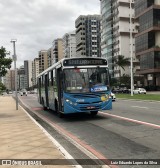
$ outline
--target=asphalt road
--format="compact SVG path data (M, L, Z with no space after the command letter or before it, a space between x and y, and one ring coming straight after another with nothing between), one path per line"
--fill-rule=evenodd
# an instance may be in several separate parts
M160 103L156 102L130 101L132 100L118 100L115 102L113 102L113 110L100 113L96 116L92 118L89 114L79 115L69 115L62 119L57 116L57 114L51 111L44 111L39 107L41 107L37 101L36 95L28 95L28 96L19 97L28 107L43 116L63 133L67 136L71 138L75 141L78 139L82 146L88 150L92 151L92 153L99 157L103 156L108 159L144 159L148 161L154 159L160 159L160 119ZM122 167L126 168L130 167L134 168L145 167L154 167L158 168L160 165L148 165L144 166L138 165L129 165L120 165L117 167ZM68 148L70 154L70 151L73 156L72 149Z

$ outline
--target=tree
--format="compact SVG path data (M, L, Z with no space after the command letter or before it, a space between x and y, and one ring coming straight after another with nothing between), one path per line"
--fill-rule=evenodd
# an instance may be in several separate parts
M7 54L8 56L9 54L3 46L0 48L0 77L5 76L6 72L7 74L7 69L10 69L11 67L12 59L10 58L6 58Z
M124 67L129 65L130 63L129 58L126 58L122 55L118 55L117 60L116 58L113 60L115 65L119 66L119 68L122 68L125 72L125 68ZM121 76L121 70L120 72L120 78Z
M129 75L123 74L120 78L120 83L122 86L122 84L126 86L124 87L130 87L131 79Z
M0 91L6 90L6 89L5 85L1 82L0 83Z

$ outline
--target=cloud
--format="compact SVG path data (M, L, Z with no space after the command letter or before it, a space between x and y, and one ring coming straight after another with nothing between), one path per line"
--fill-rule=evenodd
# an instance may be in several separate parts
M96 14L100 14L100 2L97 0L37 0L26 0L28 1L20 0L0 0L0 17L1 15L0 24L0 46L3 46L12 53L13 49L13 44L10 43L11 39L17 39L16 46L16 50L18 59L17 62L18 66L22 64L24 60L32 60L38 56L38 51L42 49L48 49L52 46L52 41L57 38L61 38L64 34L70 31L75 30L75 21L79 15Z

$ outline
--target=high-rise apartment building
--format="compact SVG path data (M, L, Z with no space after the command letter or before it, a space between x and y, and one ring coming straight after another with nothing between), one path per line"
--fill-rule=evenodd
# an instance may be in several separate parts
M44 70L48 68L48 59L47 50L43 50L39 51L39 73L43 72Z
M27 89L31 87L32 85L32 61L26 60L24 62L24 74L25 72L24 77L24 81L25 89Z
M58 38L54 40L52 44L53 49L53 53L52 64L53 64L57 62L63 58L63 52L62 39L60 38Z
M83 56L92 57L99 57L101 56L100 45L101 38L100 37L100 24L101 16L99 15L81 15L76 19L75 23L76 31L76 56L79 57L85 57Z
M76 57L76 42L75 31L71 31L73 32L66 33L63 37L62 39L63 51L63 57L67 58Z
M49 48L47 51L48 62L48 66L49 68L52 64L52 48Z
M131 49L130 48L130 44L132 44L132 48L133 65L134 69L133 68L134 74L134 76L139 69L139 61L135 56L135 40L134 35L138 32L137 27L138 23L137 22L134 18L134 1L130 0L100 0L101 2L101 11L102 19L101 23L102 27L101 34L101 43L102 57L106 58L108 60L110 72L111 76L117 78L124 74L129 75L131 74L130 67L131 66L126 66L124 71L121 67L114 65L114 60L118 58L119 55L123 55L125 59L126 58L130 58L130 53ZM132 21L130 26L130 19L132 20ZM131 42L130 37L132 37L132 43ZM133 8L130 8L130 4L131 6ZM130 27L131 25L131 30L130 31Z
M136 36L136 56L139 58L140 62L140 69L139 74L144 75L145 81L145 86L152 87L160 86L160 0L135 0L135 17L138 19L139 23L139 31L137 35Z
M11 91L15 90L15 70L8 70L7 73L3 78L3 83L6 87L8 90L13 90Z
M18 73L17 78L17 89L19 90L23 89L27 89L26 86L25 78L25 74L24 65L20 66L20 68L18 70L17 75Z
M39 58L35 58L32 62L32 86L36 86L37 84L37 77L39 73Z

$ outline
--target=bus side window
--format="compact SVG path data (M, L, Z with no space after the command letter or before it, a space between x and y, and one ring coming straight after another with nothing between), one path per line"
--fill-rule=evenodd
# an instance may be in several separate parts
M49 78L50 72L48 72L47 77L47 85L49 88L50 84L49 81L50 83Z
M51 72L51 86L53 86L53 69Z
M44 85L43 74L41 77L41 83L43 85L41 85L43 89Z

